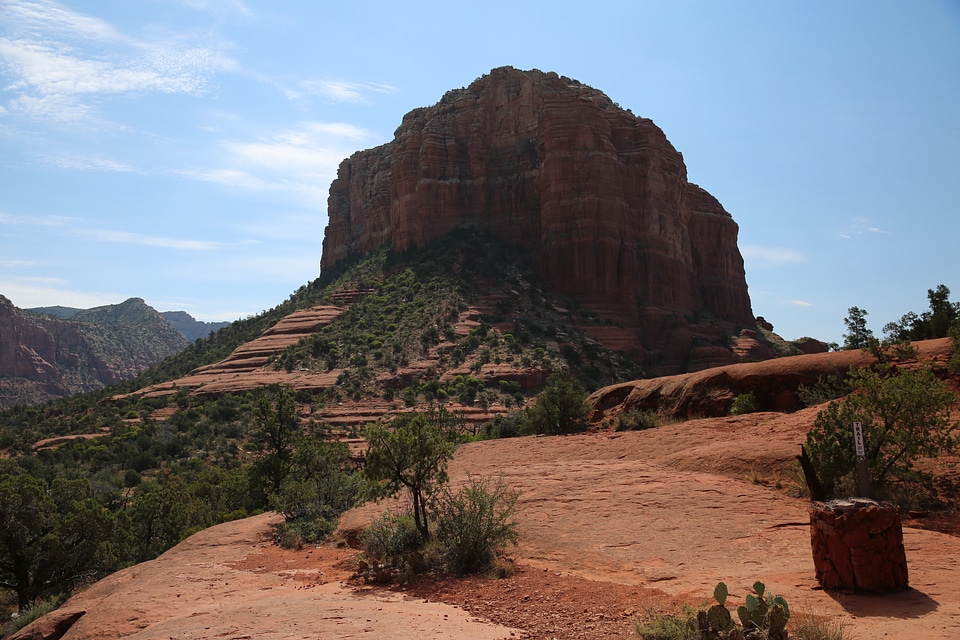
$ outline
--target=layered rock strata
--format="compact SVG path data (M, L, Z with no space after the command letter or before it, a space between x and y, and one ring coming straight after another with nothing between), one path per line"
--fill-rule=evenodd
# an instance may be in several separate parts
M725 329L754 324L741 255L737 247L738 224L714 197L688 180L683 159L656 124L620 108L601 92L558 74L499 67L464 89L447 92L438 104L406 114L391 143L355 154L341 164L328 201L329 222L323 244L322 268L328 268L349 257L368 254L389 241L396 250L421 247L456 227L478 228L526 250L549 289L571 296L638 335L640 352L662 371L684 370L704 339L694 325L712 323ZM713 330L705 342L723 342ZM728 352L726 362L736 361Z

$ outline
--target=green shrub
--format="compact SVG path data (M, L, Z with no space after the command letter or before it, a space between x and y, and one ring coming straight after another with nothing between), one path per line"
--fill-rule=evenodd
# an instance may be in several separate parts
M437 540L443 547L448 565L458 574L477 572L489 568L509 543L516 544L517 538L516 523L512 521L519 495L517 491L511 490L500 477L494 482L484 478L469 478L467 483L454 492L446 488L438 495L434 505Z
M947 364L948 370L954 373L960 373L960 323L959 323L952 326L948 334L952 341L953 351L951 356Z
M881 372L869 368L850 372L849 378L856 391L841 401L833 401L816 416L814 428L808 432L805 447L826 493L834 495L845 479L853 476L856 464L852 428L854 420L862 423L868 464L873 485L878 488L893 481L930 484L931 476L914 468L915 461L921 457L934 457L957 450L958 438L954 434L959 424L949 422L949 412L958 397L928 369L912 370L889 369Z
M287 521L276 525L277 537L277 543L282 547L289 549L299 549L308 544L314 544L321 541L331 534L336 529L336 521L333 522L320 518Z
M619 413L616 420L615 429L617 431L644 430L657 427L659 424L659 417L655 411L633 409Z
M15 614L5 626L3 637L9 637L32 622L57 609L66 601L66 595L59 595L37 602L32 606Z
M730 409L730 415L740 415L752 413L757 411L757 407L755 395L751 392L737 395L734 399Z
M809 407L818 405L845 396L852 390L844 375L839 374L826 377L822 376L817 379L817 382L810 386L800 385L797 389L797 394L798 398L804 407Z
M360 538L361 547L368 562L374 565L389 566L397 566L402 563L404 556L420 549L423 543L417 528L412 514L407 513L385 512L373 523L365 529Z
M644 640L697 640L701 637L697 628L696 613L686 604L680 614L671 615L663 614L652 614L643 622L637 622L634 627L636 634Z
M517 437L521 435L523 428L524 416L522 412L517 412L504 416L497 416L492 420L484 424L482 428L481 435L483 439L496 439Z
M539 395L535 405L526 410L526 426L530 433L555 435L579 432L585 429L588 410L584 402L587 394L582 385L567 371L557 371L548 378L544 391Z

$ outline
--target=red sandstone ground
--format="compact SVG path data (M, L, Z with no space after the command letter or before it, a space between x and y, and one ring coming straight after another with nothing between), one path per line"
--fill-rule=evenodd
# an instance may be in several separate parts
M508 579L471 578L460 580L423 576L403 587L370 586L351 578L355 551L327 546L293 551L279 550L269 542L270 515L257 517L203 531L158 559L126 570L98 583L66 604L56 615L87 611L63 638L356 638L544 638L573 639L630 638L635 617L708 599L717 580L727 582L735 605L757 578L788 599L794 612L803 610L843 620L852 638L960 638L960 538L914 527L919 521L906 521L905 542L912 590L888 595L831 594L817 589L811 560L806 503L773 487L778 472L790 463L816 411L808 410L792 414L763 413L731 418L693 420L647 431L489 441L463 446L450 466L454 483L468 475L497 475L522 492L518 519L522 542L513 552L520 570ZM346 514L342 528L356 528L373 517L384 505L371 505ZM746 475L756 470L771 486L747 482Z

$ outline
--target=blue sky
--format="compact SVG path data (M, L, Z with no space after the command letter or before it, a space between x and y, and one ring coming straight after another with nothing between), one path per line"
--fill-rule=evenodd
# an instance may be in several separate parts
M87 307L141 297L160 310L185 310L201 320L233 320L272 307L318 274L328 188L343 157L390 140L403 115L502 65L555 71L595 87L635 114L653 119L685 158L690 179L714 194L738 222L754 313L766 317L787 340L807 335L840 342L848 306L865 308L874 333L906 312L926 309L926 290L945 283L960 301L960 3L956 0L814 2L486 2L482 3L217 0L0 0L0 291L20 307L55 305Z

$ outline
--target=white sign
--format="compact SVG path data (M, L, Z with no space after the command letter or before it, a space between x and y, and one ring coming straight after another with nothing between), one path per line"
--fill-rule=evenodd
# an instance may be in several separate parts
M863 436L862 423L858 421L853 422L853 427L855 443L856 454L858 458L863 458L865 455L865 449Z

